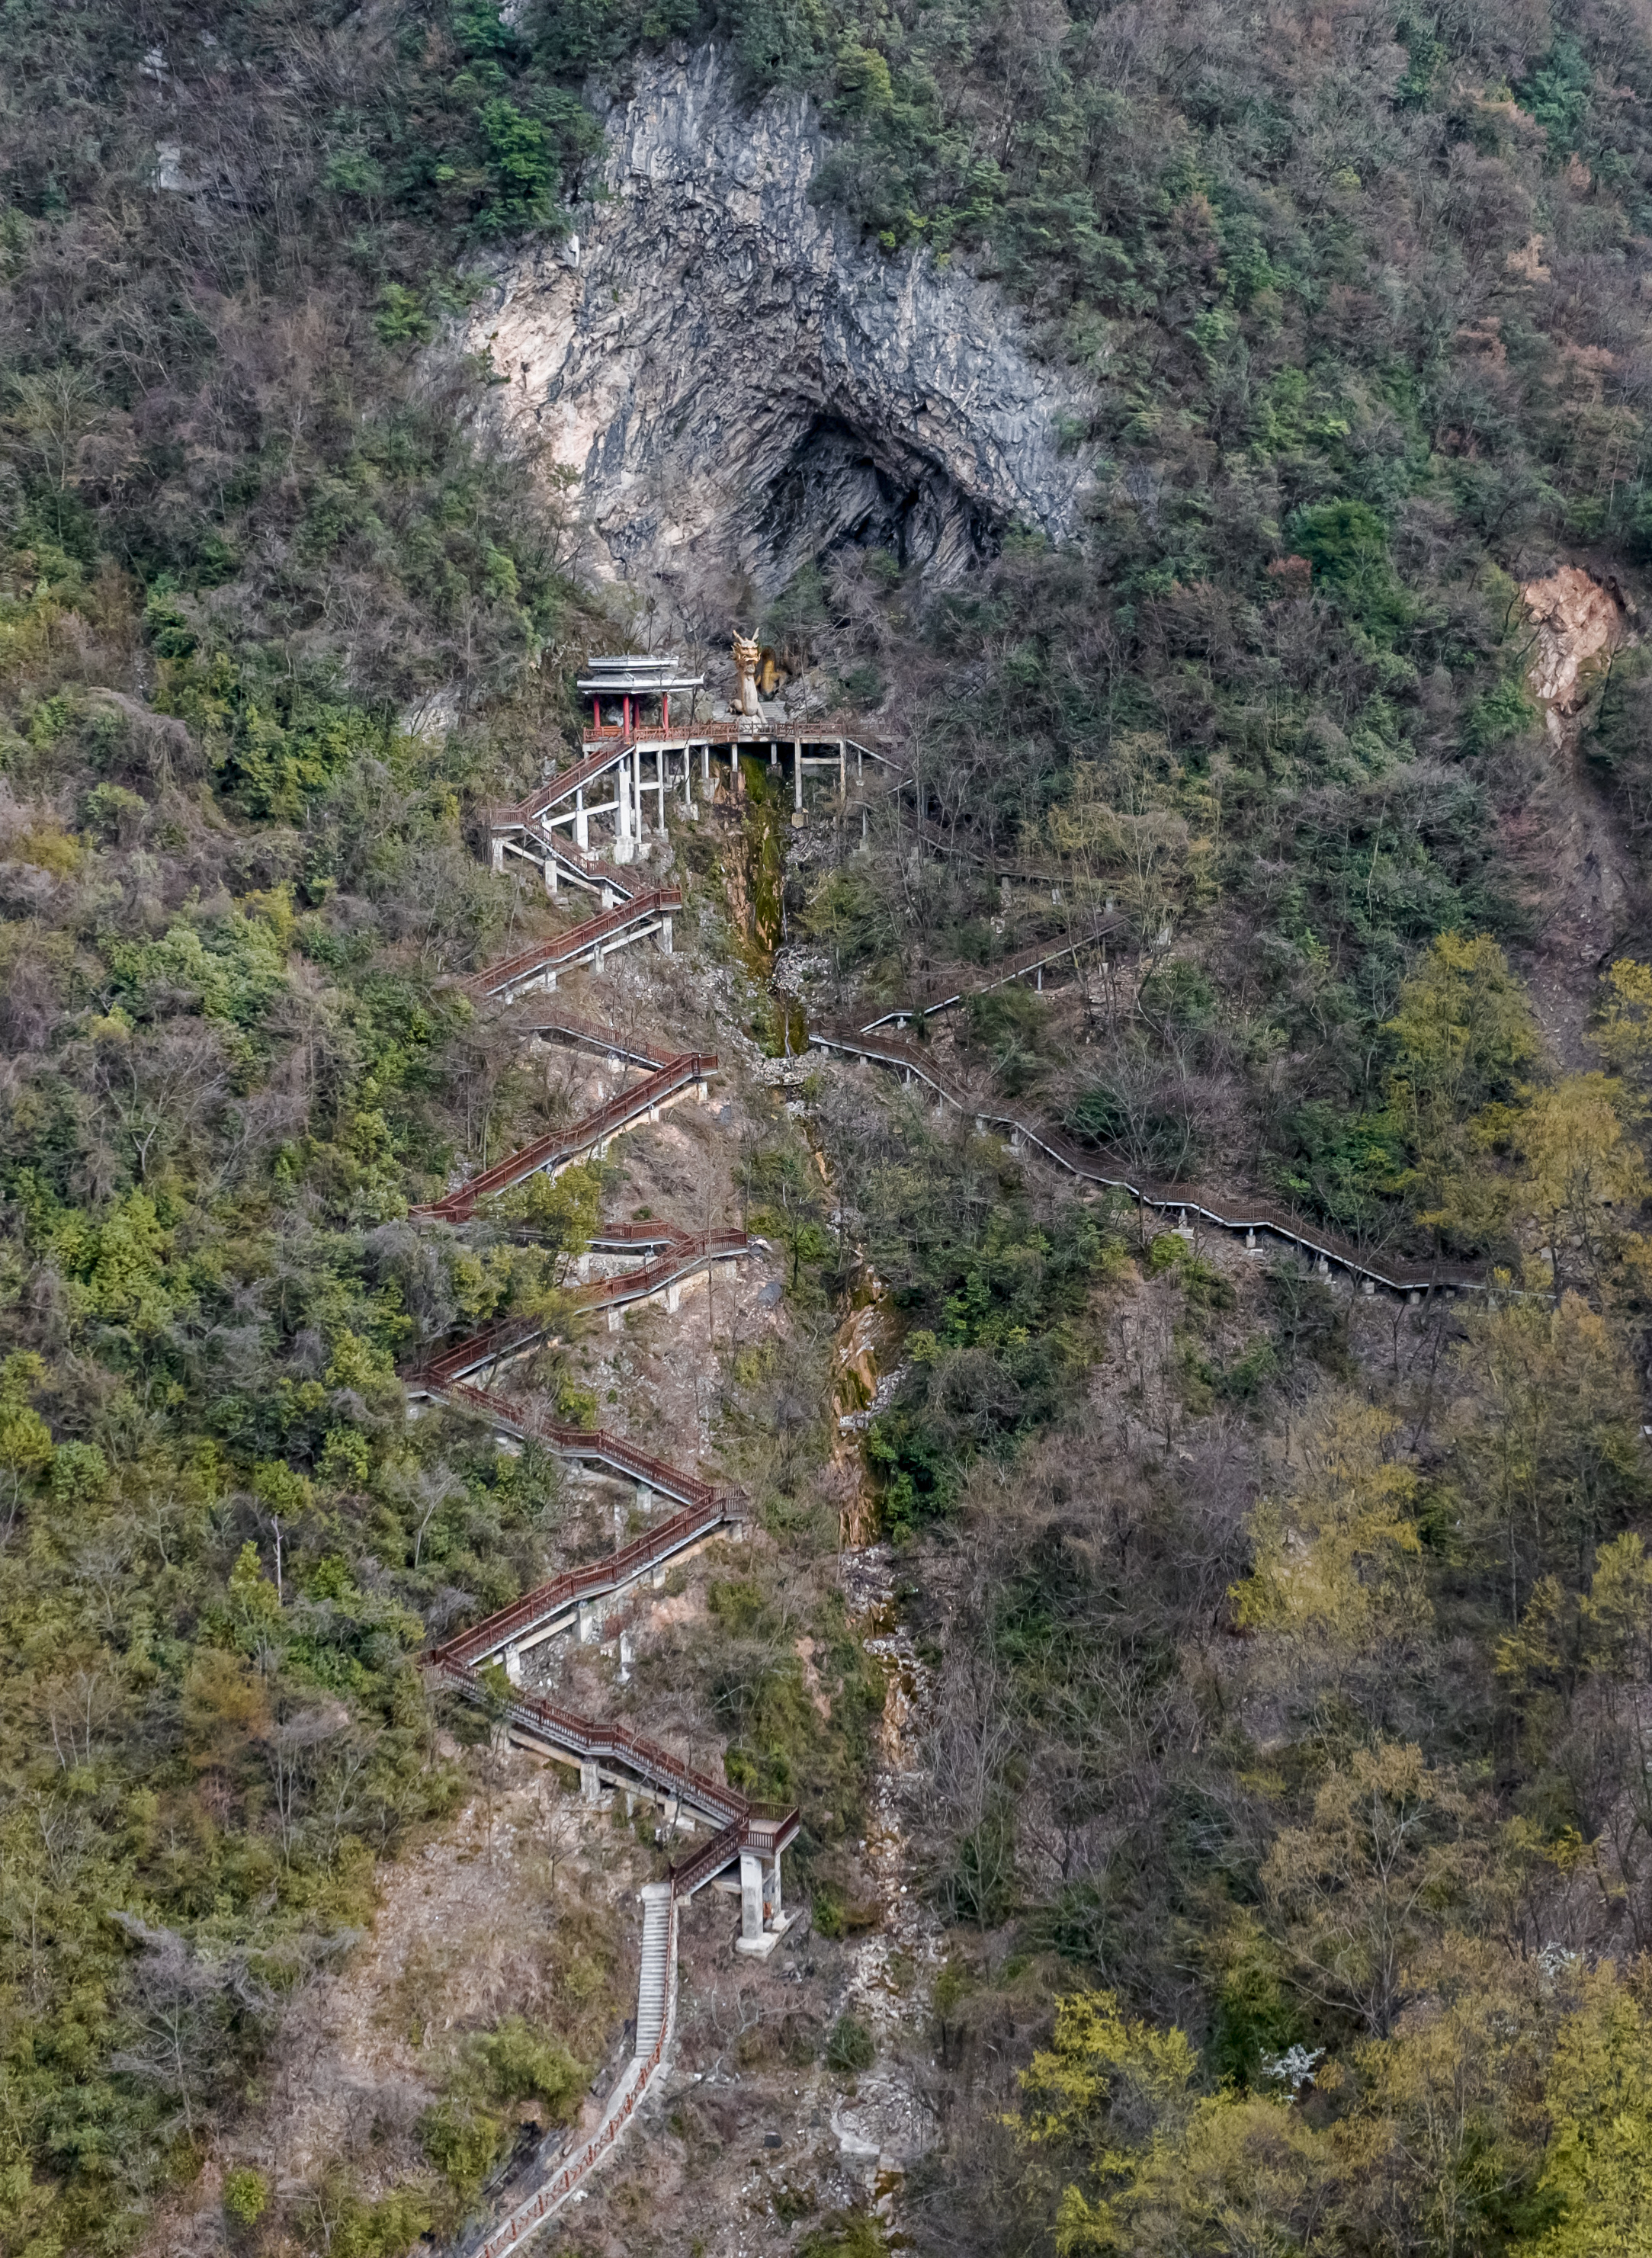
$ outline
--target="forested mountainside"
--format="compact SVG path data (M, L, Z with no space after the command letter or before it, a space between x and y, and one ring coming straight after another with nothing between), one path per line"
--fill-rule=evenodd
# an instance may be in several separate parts
M712 1553L584 1697L795 1803L811 1934L792 1967L724 1991L718 1929L684 2013L681 2092L629 2135L544 2247L1061 2253L1627 2254L1652 2245L1652 24L1641 0L0 0L0 2251L7 2257L227 2248L391 2258L486 2217L528 2126L575 2114L628 2009L622 1896L665 1850L643 1826L572 1822L417 1657L613 1535L548 1452L408 1409L403 1374L496 1317L538 1320L522 1400L629 1431L741 1491L755 1525L746 1551ZM529 278L584 271L629 188L613 169L638 105L687 102L714 75L732 179L800 152L811 255L876 334L913 307L967 305L972 351L1034 370L1017 398L1069 404L979 437L1007 462L1062 463L1070 522L970 487L967 385L945 480L914 378L861 388L852 415L819 372L758 514L762 568L714 530L673 545L695 497L636 481L649 533L603 554L586 522L606 447L624 452L625 388L547 437L529 361L500 365L490 309ZM760 756L741 800L654 843L683 897L677 962L569 999L722 1054L721 1129L611 1154L447 1227L409 1214L591 1103L455 976L549 931L565 912L488 861L488 813L578 756L574 687L592 651L708 653L738 627L773 656L775 731L811 702L861 729L901 778L862 828L821 813L794 827ZM1330 1247L1424 1282L1386 1295L1098 1197L978 1127L968 1111L792 1052L822 1026L961 991L908 1038L983 1118L1008 1107L1123 1181L1255 1202ZM747 1224L775 1261L769 1297L599 1338L573 1290L599 1218ZM713 414L726 325L696 324L692 275L660 400ZM994 969L1033 941L1106 936L1037 990ZM365 2031L399 2067L352 2088L338 2067ZM650 277L603 272L620 342ZM787 246L754 236L755 308Z

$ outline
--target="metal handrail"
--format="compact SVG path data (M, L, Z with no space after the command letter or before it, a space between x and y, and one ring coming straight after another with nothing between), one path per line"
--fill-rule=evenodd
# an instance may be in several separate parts
M457 984L466 991L485 994L542 969L575 958L612 934L684 905L680 888L655 888L585 920L563 933L464 976Z
M666 1252L631 1268L566 1289L568 1300L583 1308L599 1308L627 1300L646 1298L713 1260L747 1252L751 1245L747 1233L729 1226L692 1235L674 1225L604 1225L591 1241L592 1246L663 1246ZM524 1315L502 1317L410 1368L407 1376L427 1386L444 1387L484 1364L522 1352L546 1336L550 1327L545 1319Z
M1442 1261L1424 1265L1365 1253L1332 1232L1320 1231L1268 1203L1212 1194L1195 1188L1165 1184L1137 1172L1103 1149L1089 1152L1039 1121L970 1095L941 1070L925 1050L899 1037L872 1033L861 1029L824 1026L809 1031L809 1044L900 1068L918 1077L964 1114L1018 1134L1068 1172L1108 1189L1122 1191L1147 1208L1196 1215L1215 1228L1233 1233L1266 1231L1393 1292L1478 1286L1485 1275L1480 1266Z
M634 1479L695 1505L710 1504L715 1494L712 1486L603 1429L587 1429L553 1420L464 1381L452 1381L436 1391L512 1431L543 1442L565 1454L606 1462Z
M660 2032L648 2057L637 2065L619 2103L612 2106L604 2125L577 2157L569 2161L553 2179L510 2214L497 2234L482 2243L474 2258L501 2258L562 2204L624 2129L663 2061L675 2027L675 1997L678 1956L677 1892L674 1889L668 1908L664 2003Z
M610 1054L631 1063L645 1063L657 1067L668 1065L675 1054L663 1046L655 1045L635 1036L619 1037L613 1029L557 1007L541 1004L535 1008L544 1016L536 1019L529 1033L560 1034L570 1040L607 1050Z
M599 1561L560 1574L429 1651L430 1662L460 1661L469 1667L507 1644L523 1630L537 1626L585 1598L615 1590L720 1527L732 1524L736 1517L727 1500L714 1497L709 1504L687 1508Z
M565 1130L555 1131L516 1151L440 1199L410 1211L415 1215L446 1221L467 1221L479 1200L510 1187L542 1168L556 1164L564 1154L570 1159L592 1143L622 1127L688 1083L703 1079L718 1066L718 1054L681 1054Z

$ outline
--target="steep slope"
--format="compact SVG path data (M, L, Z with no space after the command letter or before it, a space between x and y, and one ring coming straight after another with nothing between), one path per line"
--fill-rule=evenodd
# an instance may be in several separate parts
M801 567L846 542L884 550L951 579L1017 522L1058 539L1076 530L1088 458L1064 446L1064 428L1082 425L1089 405L1081 381L1036 361L1020 322L996 290L914 248L889 259L813 198L825 151L814 103L779 93L751 108L728 53L715 44L642 64L632 96L607 108L604 153L562 242L516 248L488 267L492 283L464 331L468 350L488 350L502 379L498 409L513 431L579 476L579 503L596 536L595 567L634 580L659 574L684 596L721 567L770 596Z

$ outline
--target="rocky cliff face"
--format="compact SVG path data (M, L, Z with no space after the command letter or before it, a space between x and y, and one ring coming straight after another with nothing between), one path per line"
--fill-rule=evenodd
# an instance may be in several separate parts
M600 192L576 213L578 236L499 266L467 329L466 349L488 348L502 377L499 410L578 473L599 572L673 586L720 571L771 594L802 564L846 542L883 547L949 579L1017 521L1059 538L1074 529L1086 463L1060 442L1062 419L1082 415L1087 402L1033 356L1016 316L996 289L919 252L890 259L862 248L841 220L809 200L824 149L810 104L793 97L742 109L728 60L712 47L647 67L631 99L610 110Z

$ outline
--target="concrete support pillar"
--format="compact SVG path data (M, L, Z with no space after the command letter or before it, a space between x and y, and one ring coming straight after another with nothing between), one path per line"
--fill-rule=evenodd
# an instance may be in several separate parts
M757 1853L742 1850L740 1857L741 1909L741 1942L748 1943L761 1941L763 1930L763 1877L762 1858Z
M544 889L547 896L553 899L557 898L559 888L559 873L554 854L548 849L543 867Z
M800 738L793 740L794 810L801 813L804 806L803 791L803 759Z
M1329 1274L1329 1266L1324 1254L1321 1253L1317 1256L1315 1265L1315 1275L1321 1278L1327 1278Z
M681 1282L674 1282L666 1289L666 1306L669 1314L676 1314L680 1307Z
M578 1644L585 1644L592 1643L600 1630L602 1613L599 1602L582 1600L578 1602Z
M647 1515L653 1510L654 1494L650 1485L640 1480L635 1487L635 1502L638 1512Z
M783 1906L781 1872L781 1855L777 1850L774 1856L765 1893L765 1913L769 1924L777 1923L782 1916Z
M491 841L491 867L494 874L503 874L505 862L505 841L495 834Z
M840 800L847 800L846 742L840 738L837 743L840 779Z
M619 1642L619 1664L618 1680L621 1685L630 1682L632 1664L635 1658L633 1643L629 1632L621 1630ZM628 1816L633 1807L631 1797L627 1795L627 1809Z
M1035 977L1036 991L1041 993L1044 983L1044 968L1042 963L1036 968Z
M607 1330L613 1333L622 1330L623 1322L622 1311L616 1306L610 1306L607 1311Z
M659 947L663 954L673 954L673 921L671 914L668 912L663 916L659 934Z
M1258 1252L1256 1234L1253 1228L1247 1228L1245 1239L1245 1251L1249 1253L1254 1253Z
M1369 1297L1374 1296L1375 1285L1373 1279L1367 1277L1361 1280L1361 1292L1363 1296Z
M583 787L577 787L575 794L575 820L574 824L575 843L578 852L585 853L589 850L589 838L588 820L583 801Z
M522 1668L521 1650L518 1646L511 1645L507 1647L504 1657L504 1666L507 1679L512 1685L521 1684Z
M769 740L768 749L768 754L769 764L771 768L776 765L778 761L778 746L776 741Z
M598 1763L594 1760L581 1760L579 1769L581 1799L586 1805L593 1806L598 1803L600 1794L600 1784Z
M861 845L863 849L869 845L869 811L862 807Z
M628 851L631 840L631 796L629 775L629 756L619 762L615 771L616 861L624 862L629 859Z
M711 746L708 739L701 747L701 776L703 784L709 787L711 781Z

